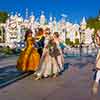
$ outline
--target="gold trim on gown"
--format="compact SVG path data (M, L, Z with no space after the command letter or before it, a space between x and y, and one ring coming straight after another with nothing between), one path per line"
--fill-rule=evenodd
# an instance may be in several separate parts
M37 49L33 47L33 38L32 37L28 37L26 41L26 47L21 53L17 61L17 69L21 71L27 72L28 71L36 71L38 68L40 60L40 56L38 52L37 53Z

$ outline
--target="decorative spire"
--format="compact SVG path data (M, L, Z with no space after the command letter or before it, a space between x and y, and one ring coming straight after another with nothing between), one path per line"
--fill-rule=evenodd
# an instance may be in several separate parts
M51 23L52 21L52 17L51 15L49 20L50 20Z
M22 14L18 13L18 17L22 16L20 15Z
M50 13L49 21L52 22L53 18L52 19L52 14Z
M87 25L85 17L83 17L82 22L81 20L80 26L82 30L86 29L86 25Z
M25 16L27 20L28 18L28 8L26 8L26 13L25 11L26 16Z
M44 11L41 11L41 15L44 15Z
M11 12L11 16L13 16L13 12Z
M55 26L56 22L56 17L54 17L53 25L54 24Z
M18 15L18 12L16 11L15 15Z
M9 17L10 17L11 20L14 16L13 12L12 11Z
M44 25L46 21L45 14L44 16L44 11L41 11L40 22L41 25Z
M84 16L81 22L81 25L86 25L86 20Z
M54 21L56 21L56 17L54 17Z

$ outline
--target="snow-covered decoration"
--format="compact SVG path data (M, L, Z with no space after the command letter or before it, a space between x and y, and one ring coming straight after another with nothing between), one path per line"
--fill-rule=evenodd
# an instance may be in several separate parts
M86 29L86 25L87 25L85 17L84 16L80 24L82 30Z

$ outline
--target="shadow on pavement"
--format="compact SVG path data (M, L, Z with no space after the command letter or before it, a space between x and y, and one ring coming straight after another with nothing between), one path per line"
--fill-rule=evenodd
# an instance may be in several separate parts
M27 76L33 74L31 73L27 73L18 71L15 66L16 65L8 65L10 66L6 66L2 68L0 68L0 88L2 88L9 85L10 84L11 84Z
M64 66L64 72L66 69L67 71L69 67L69 63L65 63Z
M0 68L0 88L2 88L9 85L10 84L11 84L23 78L32 74L34 74L32 72L30 73L31 72L25 73L26 72L21 72L17 70L15 65L8 65L10 66L5 66L2 68ZM74 66L79 68L80 69L85 67L87 63L91 62L93 61L89 61L88 59L85 61L88 61L84 63L80 62L76 62L75 61ZM66 60L66 58L70 59L71 58L75 58L79 60L77 61L81 61L82 59L81 60L79 55L73 55L75 56L71 55L65 55L64 59L65 58ZM67 69L68 71L69 65L72 63L70 62L66 63L64 65L64 71L63 69L62 73L66 71Z
M65 68L61 71L60 75L61 74L62 75L67 69L68 71L69 65L69 63L65 63L63 67Z

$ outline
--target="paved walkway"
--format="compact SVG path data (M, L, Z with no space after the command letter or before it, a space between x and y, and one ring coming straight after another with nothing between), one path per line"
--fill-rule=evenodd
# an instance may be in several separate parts
M0 100L100 100L100 94L99 96L100 91L99 89L99 93L95 96L94 97L91 93L91 89L93 80L93 74L92 70L95 66L95 57L86 57L78 58L80 57L76 57L72 58L66 58L65 61L66 65L66 69L64 73L60 76L54 79L54 78L43 79L41 80L36 81L31 78L33 77L32 75L27 77L12 84L7 86L7 87L1 89L0 92Z
M1 58L0 56L0 68L3 68L4 66L15 65L16 63L16 61L18 57L16 56L8 56L10 57L5 57Z

